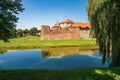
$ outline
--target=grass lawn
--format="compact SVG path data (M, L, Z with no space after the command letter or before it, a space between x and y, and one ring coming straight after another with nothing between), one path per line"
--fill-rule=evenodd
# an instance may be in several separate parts
M1 40L0 41L0 49L17 49L21 48L19 49L24 48L22 49L31 48L45 48L48 47L46 48L51 47L81 47L81 49L98 49L98 45L97 47L96 42L95 40L83 39L77 39L71 40L73 39L69 40L40 40L40 37L36 36L26 36L28 37L24 37L18 38L10 39L10 42L6 43Z
M11 70L0 70L0 80L120 80L120 68L93 68L89 69L82 69L66 70L33 70L27 69Z

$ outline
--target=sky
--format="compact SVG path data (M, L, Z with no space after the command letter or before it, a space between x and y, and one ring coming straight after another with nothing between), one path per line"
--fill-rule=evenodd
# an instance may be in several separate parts
M74 21L79 22L88 22L88 18L86 10L87 0L22 0L23 7L26 9L21 13L18 16L19 18L16 29L29 29L35 27L38 29L41 29L41 25L48 25L52 27L56 22L57 21L61 22L65 17L66 17Z

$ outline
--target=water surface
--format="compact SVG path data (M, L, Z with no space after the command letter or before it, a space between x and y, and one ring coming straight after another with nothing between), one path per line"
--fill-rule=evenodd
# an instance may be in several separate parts
M64 52L60 53L55 53L42 50L9 50L3 54L0 54L0 68L7 69L18 69L22 68L39 69L68 69L81 68L85 68L102 67L108 67L108 63L106 62L103 66L101 59L102 59L98 52L94 52L74 53L68 53ZM59 52L61 51L56 51Z

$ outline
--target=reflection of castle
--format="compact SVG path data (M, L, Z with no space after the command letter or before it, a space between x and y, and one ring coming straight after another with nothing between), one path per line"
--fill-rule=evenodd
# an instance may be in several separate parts
M52 53L50 52L42 51L42 58L60 58L64 56L64 55L60 53L61 54Z
M69 56L75 54L80 54L94 52L91 50L87 50L83 51L79 50L82 48L80 47L63 47L57 48L58 47L54 48L42 49L42 58L60 58L64 56Z
M85 23L75 22L67 18L65 18L60 24L58 20L55 25L50 29L50 27L48 26L42 25L41 32L41 39L44 40L52 40L67 39L75 39L84 38L88 38L89 37L90 29L90 24L89 23Z

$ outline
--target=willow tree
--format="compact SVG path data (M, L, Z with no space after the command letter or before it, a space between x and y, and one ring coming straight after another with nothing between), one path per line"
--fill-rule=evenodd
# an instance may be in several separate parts
M104 54L103 55L103 57L102 61L104 64L106 60L111 58L111 62L110 66L115 67L116 67L120 66L120 4L119 0L88 0L88 2L87 9L89 18L91 25L91 32L96 38L96 40L99 46L100 53Z

